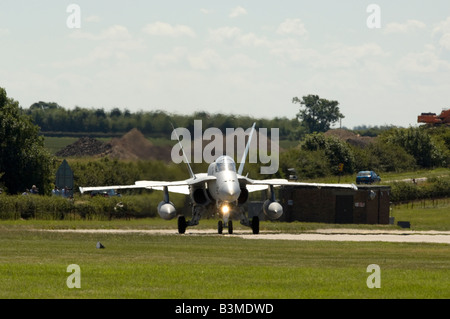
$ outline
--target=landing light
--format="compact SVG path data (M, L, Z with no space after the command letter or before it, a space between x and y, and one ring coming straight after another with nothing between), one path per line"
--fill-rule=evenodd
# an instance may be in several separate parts
M230 210L229 206L227 205L223 205L221 208L222 213L224 214L228 214Z

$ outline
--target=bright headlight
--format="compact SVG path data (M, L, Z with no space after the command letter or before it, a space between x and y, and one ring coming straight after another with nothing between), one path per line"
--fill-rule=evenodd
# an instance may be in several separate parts
M222 213L224 214L228 214L230 210L229 206L227 205L223 205L221 208Z

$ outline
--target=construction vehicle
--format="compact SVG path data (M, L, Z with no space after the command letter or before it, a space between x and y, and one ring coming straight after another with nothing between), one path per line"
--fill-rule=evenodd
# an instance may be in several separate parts
M445 125L450 126L450 109L446 109L448 110L443 110L439 116L434 113L421 113L418 117L417 123L424 123L431 126L440 125Z

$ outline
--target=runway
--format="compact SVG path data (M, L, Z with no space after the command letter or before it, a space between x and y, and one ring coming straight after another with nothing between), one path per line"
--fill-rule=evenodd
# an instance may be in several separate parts
M150 230L128 229L74 229L44 230L42 231L57 232L94 233L104 233L127 234L138 233L152 235L167 235L190 236L211 236L236 237L253 240L281 240L304 241L339 241L366 242L385 242L408 243L433 243L450 244L450 231L421 231L399 230L371 230L349 229L320 229L296 234L292 233L286 233L268 232L262 231L257 235L252 234L250 230L235 230L232 235L226 234L218 235L216 230L200 229L187 229L185 234L181 235L174 229L154 229Z

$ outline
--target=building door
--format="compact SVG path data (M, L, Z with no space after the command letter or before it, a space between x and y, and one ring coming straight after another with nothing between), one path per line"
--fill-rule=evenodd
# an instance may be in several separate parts
M337 195L336 198L335 221L335 223L340 224L349 224L353 223L353 196L351 195Z

